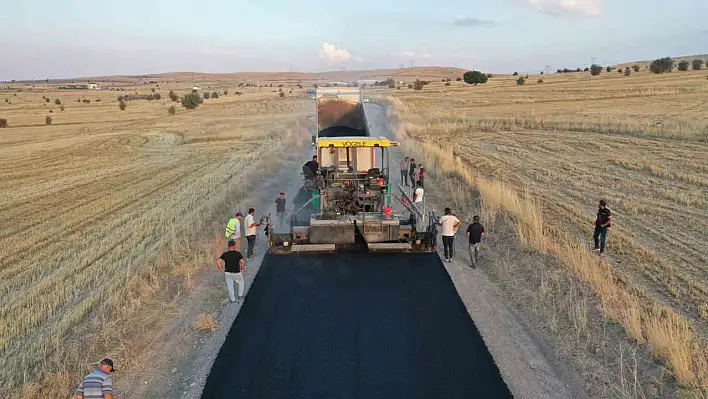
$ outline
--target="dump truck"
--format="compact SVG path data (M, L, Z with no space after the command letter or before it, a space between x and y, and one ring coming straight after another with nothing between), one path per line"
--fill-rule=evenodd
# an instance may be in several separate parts
M397 185L399 195L394 194L390 164L391 149L400 146L398 142L382 137L371 137L363 105L363 96L359 89L336 89L317 90L317 118L318 134L316 145L319 167L316 173L303 173L303 186L294 201L296 207L284 231L268 224L269 251L276 253L309 252L327 252L348 249L362 249L373 251L417 252L434 252L436 245L437 226L434 213L425 214L413 203L401 186Z

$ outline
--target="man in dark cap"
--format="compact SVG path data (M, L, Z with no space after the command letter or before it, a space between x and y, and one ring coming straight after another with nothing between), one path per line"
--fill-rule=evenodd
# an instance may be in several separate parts
M228 241L228 250L222 253L222 254L217 261L217 266L224 272L229 298L232 303L236 301L234 290L234 282L236 282L238 286L238 299L242 298L244 293L245 283L244 278L242 273L245 268L245 262L241 253L235 249L235 241Z
M106 358L101 361L98 369L87 375L82 381L75 394L75 399L96 399L100 398L105 399L113 399L112 374L115 370L111 359Z
M593 237L594 243L593 251L599 251L600 255L604 256L606 244L606 239L608 231L612 223L612 215L610 209L608 208L605 200L599 200L598 209Z

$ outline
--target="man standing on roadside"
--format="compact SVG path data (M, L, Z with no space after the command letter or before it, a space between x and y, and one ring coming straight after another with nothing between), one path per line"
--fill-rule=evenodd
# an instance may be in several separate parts
M600 200L599 202L597 215L595 223L595 228L593 236L594 242L594 246L593 251L599 251L600 256L604 256L606 244L606 239L608 231L611 226L613 218L605 200Z
M462 222L454 215L452 213L450 208L444 208L445 215L441 217L437 223L438 225L442 226L441 231L442 238L444 249L445 259L447 262L451 262L454 255L454 237L457 230Z
M409 164L409 173L412 189L415 190L416 186L416 173L417 165L414 160L415 159L411 158Z
M240 222L242 218L242 214L239 212L237 212L234 217L229 220L226 227L225 236L228 240L233 240L236 244L236 248L239 252L241 249L241 226Z
M113 361L110 359L103 359L100 364L98 369L85 376L75 394L75 399L113 399L112 374L115 370L113 367Z
M254 220L255 208L250 208L247 215L245 219L246 235L248 246L247 255L247 259L249 259L253 256L255 247L255 243L257 231L257 227L262 225L261 221L257 222Z
M239 301L243 297L245 285L245 282L242 274L245 268L245 262L241 253L237 251L235 242L230 240L228 243L228 250L223 253L217 261L217 266L224 272L229 298L232 303L236 301L234 290L234 282L236 282L238 286L238 297Z
M402 186L408 186L409 165L410 163L409 157L406 156L400 163L401 183Z
M282 230L284 226L286 203L285 193L280 191L280 196L274 201L276 205L276 215L278 218L278 231Z
M484 227L480 224L480 220L479 216L473 216L473 223L469 225L466 234L469 239L469 250L471 262L471 267L476 268L478 257L479 248L482 238L485 234Z

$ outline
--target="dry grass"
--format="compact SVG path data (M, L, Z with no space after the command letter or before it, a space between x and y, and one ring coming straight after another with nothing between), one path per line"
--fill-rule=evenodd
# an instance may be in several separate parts
M400 132L404 139L410 137L415 148L408 147L431 170L459 178L479 191L479 199L452 189L450 197L459 197L472 214L481 211L487 219L499 213L509 216L515 223L519 240L526 249L553 254L563 266L595 291L605 315L619 322L638 343L648 342L659 358L666 359L675 378L699 395L708 384L705 341L708 336L702 314L708 300L706 235L708 231L708 126L708 110L706 73L687 72L660 76L638 73L628 77L611 73L594 80L584 76L545 76L545 84L516 87L509 78L493 78L488 85L475 87L431 85L421 91L388 91L402 121ZM597 199L608 198L617 220L609 244L612 262L605 262L590 253L588 246ZM582 331L584 311L581 305L571 317Z
M216 330L216 323L215 318L213 314L199 314L195 323L195 327L200 331L212 332Z
M173 312L170 300L193 286L192 278L198 269L211 266L217 244L211 239L219 233L226 213L245 203L264 173L277 172L280 166L275 160L306 137L307 100L301 95L281 98L269 92L222 96L190 112L180 109L174 117L164 112L171 103L162 88L163 101L130 101L126 111L118 111L116 92L16 92L0 91L0 112L11 127L0 131L0 218L3 227L0 240L0 397L24 387L22 397L55 397L65 395L89 367L92 359L114 349L126 355L121 360L127 365L129 352L150 344L139 333ZM59 107L42 101L42 95L63 100L65 111L55 110L51 127L42 124L46 109ZM76 102L76 98L92 98L92 103Z

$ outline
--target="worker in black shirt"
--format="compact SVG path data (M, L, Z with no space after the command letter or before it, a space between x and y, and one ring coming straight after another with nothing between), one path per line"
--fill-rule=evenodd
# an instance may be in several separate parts
M306 175L309 178L313 178L316 176L319 169L319 165L317 155L313 156L311 161L306 162L303 166L303 171Z
M475 269L477 264L479 253L479 249L482 237L485 236L485 232L484 227L480 224L480 220L479 216L473 216L473 223L469 225L466 234L469 239L469 250L471 262L471 267Z
M604 255L608 230L611 226L612 222L612 217L610 209L608 208L605 200L600 200L599 203L597 215L595 223L595 228L593 236L594 242L594 251L599 251L601 256Z
M276 215L278 218L277 222L278 230L279 231L284 228L285 215L286 211L285 212L286 203L285 192L280 192L280 196L275 199L276 209Z
M241 253L236 250L236 243L232 240L227 242L228 250L223 253L217 261L217 265L224 273L230 301L236 303L236 299L234 291L234 282L238 283L238 300L242 298L244 293L245 283L243 276L243 272L245 268L245 262Z

